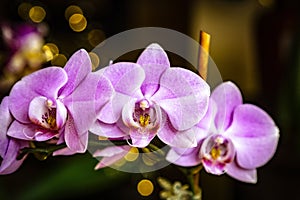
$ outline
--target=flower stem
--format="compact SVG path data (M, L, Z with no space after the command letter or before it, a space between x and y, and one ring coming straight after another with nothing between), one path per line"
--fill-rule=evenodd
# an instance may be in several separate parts
M179 168L186 176L190 186L191 190L193 193L193 200L201 200L202 198L202 191L199 185L200 172L202 168L202 165L198 165L198 166L190 168L186 168L180 167Z
M30 153L34 154L35 157L40 160L45 160L48 156L52 154L53 152L66 147L66 144L62 144L53 146L53 145L42 147L36 147L34 143L32 141L30 144L31 147L26 147L20 150L18 157L17 155L17 160L18 160L22 159L25 155Z

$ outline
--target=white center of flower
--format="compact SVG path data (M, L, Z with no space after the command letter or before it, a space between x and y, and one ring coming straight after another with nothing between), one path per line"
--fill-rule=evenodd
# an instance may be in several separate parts
M140 108L144 111L150 107L149 102L148 101L144 99L145 100L141 100L140 103Z

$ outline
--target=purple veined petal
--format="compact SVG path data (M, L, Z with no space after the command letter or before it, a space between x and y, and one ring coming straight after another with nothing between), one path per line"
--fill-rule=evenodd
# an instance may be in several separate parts
M207 133L217 133L217 129L216 129L214 120L217 112L217 108L215 102L211 99L210 98L207 111L204 116L196 126L197 127L202 130L205 131L207 131Z
M151 99L159 105L165 110L169 117L171 122L175 129L182 131L188 129L197 124L207 111L208 107L208 102L210 93L210 89L207 83L196 74L188 70L180 68L170 68L165 71L161 78L159 90L153 95Z
M56 125L58 129L62 128L66 121L67 117L67 110L63 103L59 100L57 100L56 103Z
M68 148L72 151L74 151L78 153L83 153L86 151L88 143L88 131L81 133L79 133L75 125L72 115L70 115L69 114L68 119L66 122L64 134L64 139Z
M166 159L167 161L180 166L186 167L190 167L198 165L201 163L201 160L198 154L199 152L199 148L195 147L197 148L185 149L181 149L182 152L176 151L174 148L170 149L170 150L166 156Z
M49 68L42 69L31 74L25 77L15 84L10 93L10 103L9 107L13 116L19 121L23 123L29 123L30 121L28 114L29 105L31 101L35 97L40 96L44 96L54 101L57 97L58 92L61 87L67 82L67 75L65 71L61 68L57 67L47 67Z
M238 88L234 83L228 81L221 84L215 88L211 95L211 100L212 98L215 102L217 106L217 111L218 111L216 116L215 119L216 128L221 132L226 130L230 125L232 121L232 113L236 106L241 105L243 100L242 101L242 96L239 89Z
M102 108L106 105L108 101L111 101L113 96L115 93L115 92L112 85L109 80L105 77L101 75L96 75L99 76L99 79L96 90L96 110L98 114Z
M259 167L263 165L270 160L273 156L276 150L279 138L279 130L270 116L264 111L258 107L254 105L248 104L244 104L237 107L236 108L233 115L233 120L232 124L228 129L225 134L232 139L233 142L237 151L237 161L240 166L244 168L251 169Z
M110 123L108 124L116 123L122 115L122 110L125 104L133 98L129 96L122 94L118 92L115 92L111 100L106 104L104 106L96 118L105 123Z
M9 139L9 140L6 152L5 153L2 157L3 159L1 163L0 170L0 174L9 174L14 172L20 167L24 160L25 160L26 156L25 156L20 160L18 160L16 159L20 149L29 146L28 142L19 140L11 139Z
M156 135L156 130L148 130L144 131L139 128L137 129L130 129L129 133L131 140L130 146L136 147L139 148L143 148L149 145L152 140Z
M226 171L228 175L240 181L248 183L256 183L257 181L257 173L256 169L245 169L238 166L236 162L229 163L231 164L226 165Z
M153 43L146 47L146 48L139 57L137 61L138 64L143 65L157 65L170 66L170 63L168 57L166 53L161 46L155 43Z
M100 71L99 73L104 75L105 77L109 79L115 90L115 91L125 95L132 96L135 94L137 94L137 90L140 90L141 85L145 78L145 73L142 67L139 65L135 63L125 62L120 62L107 66L104 71ZM140 93L140 97L142 97L141 91Z
M64 99L63 100L64 105L67 107L69 113L67 114L71 115L75 124L76 131L79 133L87 132L91 125L96 121L98 113L97 111L111 98L112 90L111 86L108 80L95 74L89 74L73 92L73 93ZM99 90L99 86L107 87L103 91ZM102 92L107 95L100 95L95 93L97 92ZM102 97L101 99L97 99L97 97ZM103 83L99 83L100 80Z
M68 79L67 83L63 86L59 92L60 97L63 98L67 96L72 93L75 89L84 79L92 70L92 66L90 58L88 54L84 49L79 49L81 50L76 51L70 58L63 69L66 73L68 77Z
M42 131L37 131L34 136L34 140L37 141L46 141L51 139L54 138L58 137L58 133L50 130L40 130Z
M58 133L55 131L53 131L42 128L39 126L32 124L25 124L21 123L16 120L11 124L11 125L8 130L7 135L17 139L24 140L30 140L45 141L53 138L58 136Z
M0 143L0 156L3 157L7 147L9 141L7 137L7 131L9 127L13 120L8 107L9 101L9 97L4 97L0 105Z
M183 148L192 148L197 146L196 134L198 134L197 132L197 128L194 127L184 131L179 131L175 129L169 121L169 120L165 113L163 113L163 120L162 126L157 135L160 140L166 144L172 147Z
M90 127L89 131L96 135L97 135L109 138L119 138L124 137L128 135L128 132L125 132L120 129L118 125L118 123L111 124L107 124L102 122L98 120ZM120 119L121 123L123 122Z
M169 66L163 65L157 65L153 64L151 65L142 65L143 70L144 69L146 76L141 86L141 90L145 98L149 98L159 89L160 85L160 79L165 70L169 68Z
M122 118L123 122L128 128L133 129L137 129L141 127L139 123L139 122L134 120L133 117L135 110L136 103L136 99L133 99L133 98L125 104L122 110Z
M104 149L100 150L97 150L93 155L93 157L103 157L99 163L95 166L95 170L97 170L101 168L109 166L113 164L124 157L130 150L132 148L129 146L126 145L122 146L116 146L108 147Z

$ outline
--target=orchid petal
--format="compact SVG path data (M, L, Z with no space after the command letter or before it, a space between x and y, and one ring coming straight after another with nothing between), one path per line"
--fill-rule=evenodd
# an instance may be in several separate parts
M52 100L53 102L57 97L58 91L67 81L67 75L63 69L58 67L50 67L35 72L25 77L15 84L10 93L10 103L9 107L13 116L19 121L23 123L29 123L30 121L28 115L28 111L29 105L32 99L37 96L43 96Z
M276 150L278 142L279 136L279 130L274 123L271 117L264 111L257 106L248 104L237 106L233 115L233 120L232 124L228 129L225 134L232 139L237 152L237 162L240 166L244 168L251 169L259 167L263 165L270 160L273 156Z
M103 157L99 163L95 166L95 170L96 170L109 166L113 164L124 157L130 150L131 147L126 145L124 146L116 146L108 147L104 149L100 150L97 150L93 155L93 157Z
M180 131L190 128L199 122L200 120L205 114L207 110L210 91L209 87L206 82L193 72L180 68L170 68L165 71L161 78L160 87L158 91L154 94L151 100L155 101L159 105L166 111L174 128Z
M143 148L149 145L152 140L155 136L156 135L156 131L154 130L146 130L146 132L143 131L145 130L135 129L130 129L129 133L130 135L131 140L131 144L130 145L134 147Z
M145 78L145 73L141 66L135 63L125 62L118 62L120 63L113 64L107 67L106 67L104 71L100 71L99 73L103 74L105 77L109 79L115 90L115 91L125 95L132 96L139 90L141 85Z
M226 165L226 173L230 176L240 181L248 183L256 183L257 181L257 173L256 169L245 169L238 166L236 162L232 162L232 163Z
M101 110L97 118L98 119L103 122L106 123L113 124L111 123L116 123L119 119L121 117L122 109L124 106L132 97L116 92L113 96L111 101L110 101L106 104L104 106Z
M70 150L75 151L79 153L83 153L85 152L87 148L88 138L88 132L79 133L75 126L74 120L72 116L70 115L69 114L65 127L64 136L66 144Z
M29 146L28 142L16 140L14 139L9 139L8 145L5 154L1 156L3 159L1 163L0 170L0 174L9 174L15 172L20 166L23 162L25 160L26 156L24 156L21 160L17 160L17 157L20 149Z
M94 134L105 137L110 138L119 138L124 137L128 135L129 134L125 132L120 129L117 123L111 124L107 124L102 122L98 120L90 127L89 131L90 131Z
M19 122L15 120L11 125L8 130L7 135L11 136L11 137L23 140L30 140L45 141L55 137L59 134L56 133L56 131L53 131L41 128L42 127L32 124L24 124Z
M141 90L145 98L149 98L158 90L160 86L159 82L162 75L165 71L165 70L169 68L168 66L164 65L156 65L152 64L154 65L142 65L143 70L144 69L146 76L141 86Z
M72 150L67 147L60 149L54 152L53 153L52 155L54 156L63 155L67 156L76 154L78 152L73 150Z
M42 96L38 96L33 98L29 105L28 115L31 122L35 123L34 124L42 126L42 127L50 129L50 126L45 119L42 118L45 117L45 113L47 113L48 115L49 109L46 105L47 98Z
M9 103L9 97L4 97L0 105L0 123L1 121L0 130L0 156L4 158L4 154L8 145L9 139L8 141L7 135L7 131L13 119L9 111L8 105Z
M92 66L90 58L88 54L84 49L79 49L81 50L76 51L70 58L63 69L66 73L68 77L68 80L66 84L59 92L60 97L63 98L67 96L72 93L75 89L84 79L92 70Z
M232 112L234 111L235 107L242 104L242 96L239 89L238 89L236 85L231 82L228 81L221 84L215 88L211 95L211 100L212 98L215 102L217 106L217 111L218 111L216 116L215 119L216 128L221 132L226 130L232 121Z
M181 150L186 151L190 152L188 154L178 153L175 149L171 148L166 157L166 160L174 164L185 167L190 167L198 165L201 163L201 160L198 154L199 148L183 149Z
M155 43L152 43L145 49L139 57L137 61L138 64L143 65L157 65L170 66L170 63L168 57L166 53L162 48L161 46Z
M179 131L175 129L169 121L166 115L167 114L163 114L163 125L157 134L158 138L166 144L172 147L183 148L189 148L196 147L197 145L196 134L197 134L196 130L198 130L196 128L192 128L185 131Z
M111 101L114 94L114 90L112 85L109 80L105 77L101 75L101 76L98 75L99 78L96 90L96 110L98 114L102 108L106 105L108 101Z
M56 100L56 125L59 130L65 123L67 118L67 110L63 103L62 102L58 100L57 102Z
M107 102L111 97L112 89L109 84L108 80L95 74L89 74L86 78L76 89L71 95L64 99L64 103L68 110L74 121L76 130L78 133L82 133L87 132L90 126L96 121L97 117L97 110ZM104 91L99 91L99 86L105 87ZM103 95L96 94L96 92L103 92ZM97 99L98 97L102 97L102 99ZM99 81L104 81L100 84Z

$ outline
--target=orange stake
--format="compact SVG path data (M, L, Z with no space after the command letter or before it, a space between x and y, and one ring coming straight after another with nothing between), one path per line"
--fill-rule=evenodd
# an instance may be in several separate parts
M200 31L199 44L200 42L201 48L199 48L198 68L199 74L205 81L207 78L207 72L209 56L210 40L210 35L207 33L203 31Z

